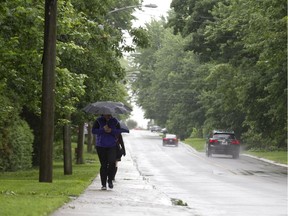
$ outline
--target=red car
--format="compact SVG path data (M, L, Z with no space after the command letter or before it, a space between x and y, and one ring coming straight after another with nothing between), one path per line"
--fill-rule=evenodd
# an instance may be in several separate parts
M163 136L163 146L167 145L171 145L178 146L178 139L176 135L174 134L166 134L164 138Z

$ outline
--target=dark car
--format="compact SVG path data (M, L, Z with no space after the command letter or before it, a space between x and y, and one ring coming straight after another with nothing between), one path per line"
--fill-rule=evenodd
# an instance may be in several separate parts
M167 134L163 137L162 141L163 139L163 146L167 145L171 145L178 146L178 140L177 135L173 134Z
M150 128L151 132L160 132L161 131L161 127L159 126L153 126Z
M236 139L234 132L232 131L214 130L210 135L206 143L206 154L209 158L213 154L219 154L232 155L233 159L239 158L240 150L240 141Z

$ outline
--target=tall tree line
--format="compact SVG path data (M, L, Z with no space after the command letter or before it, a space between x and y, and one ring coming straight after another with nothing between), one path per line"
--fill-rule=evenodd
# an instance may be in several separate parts
M140 55L135 56L135 60L138 64L141 71L134 85L134 89L138 94L138 103L145 111L146 118L154 119L156 123L167 127L172 132L179 134L182 139L190 136L193 130L204 136L212 129L233 129L249 148L262 148L269 149L286 148L287 136L287 11L287 2L282 0L272 1L265 0L261 1L229 0L215 1L207 0L199 0L185 1L173 0L171 4L172 10L169 15L168 21L163 20L158 22L154 21L147 25L151 45L150 49L139 49Z
M145 44L145 31L141 29L133 29L131 21L134 17L132 16L133 8L109 14L111 10L132 5L139 5L139 0L125 0L121 1L111 0L106 1L94 0L89 1L77 0L58 0L57 27L56 81L55 96L55 142L63 140L63 126L80 125L85 121L93 120L94 116L85 115L81 110L86 104L99 100L114 100L127 102L127 93L122 81L125 76L125 70L121 66L119 61L124 51L130 51L134 48L125 43L124 30L128 31L140 46ZM17 0L3 0L0 6L0 100L0 151L1 155L0 166L2 170L15 170L32 166L31 160L34 165L39 165L40 128L42 70L43 52L44 18L44 1L28 0L23 1ZM27 158L25 166L23 162L14 165L12 159L19 156L16 149L20 146L27 146ZM15 134L19 134L20 129L22 137L15 138Z

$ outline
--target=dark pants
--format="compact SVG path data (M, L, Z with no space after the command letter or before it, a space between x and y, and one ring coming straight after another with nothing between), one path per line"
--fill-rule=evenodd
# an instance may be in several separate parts
M100 171L101 182L102 186L106 186L107 179L108 177L108 181L112 181L114 177L115 171L116 153L116 146L114 147L107 148L96 146L97 153L101 164Z

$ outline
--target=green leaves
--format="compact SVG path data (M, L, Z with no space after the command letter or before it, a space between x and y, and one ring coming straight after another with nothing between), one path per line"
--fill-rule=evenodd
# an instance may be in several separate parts
M193 111L197 110L197 93L194 88L190 88L196 76L196 70L198 66L198 58L191 52L184 52L185 40L182 39L180 35L173 35L171 29L164 29L162 22L153 22L147 27L150 38L151 47L147 49L140 49L141 56L136 56L136 62L139 63L141 72L138 76L138 78L134 84L135 88L139 89L138 96L138 102L145 110L145 117L150 118L155 120L157 124L168 127L168 131L177 133L182 139L190 135L190 127L197 125L197 121L191 122Z
M119 100L124 101L127 94L125 88L121 82L125 76L125 72L118 61L127 45L123 42L122 26L127 30L131 29L132 10L119 13L112 16L107 16L108 12L117 7L123 7L129 5L138 5L138 1L134 0L122 1L110 0L105 2L96 0L87 1L73 0L61 0L56 3L58 7L57 20L57 63L56 74L57 84L55 89L56 99L56 122L67 122L62 119L64 113L70 114L72 113L84 116L81 108L88 103L102 99ZM33 122L40 113L42 82L42 68L43 48L44 14L44 1L25 0L1 1L0 8L0 84L1 94L0 101L3 105L0 110L0 128L13 121L12 115L20 116L30 122L30 126L34 126L35 142L39 141L37 131L39 127L39 122ZM144 29L134 30L135 42L144 46L147 42ZM37 142L34 146L40 146Z
M72 113L76 111L75 105L79 102L79 98L85 94L85 87L84 82L86 77L88 76L84 74L80 74L70 73L67 69L63 69L57 68L56 73L57 73L57 77L56 98L56 108L60 114L60 116L61 116L67 113Z
M38 111L40 90L41 68L41 52L43 33L42 34L43 23L43 19L38 15L43 13L43 8L37 7L37 4L32 6L32 3L17 1L5 1L1 6L1 10L6 12L2 14L0 22L1 23L0 38L0 64L3 65L0 69L1 78L5 78L7 81L7 89L19 96L17 102L20 106L27 105L31 110Z
M184 129L188 127L191 132L193 127L203 129L205 134L208 130L216 128L231 128L244 137L247 144L252 145L255 140L263 147L272 146L281 147L286 146L285 136L287 128L287 51L286 46L287 34L286 30L287 18L287 11L286 2L279 0L273 2L268 0L258 1L232 0L215 1L201 0L183 1L173 0L171 5L174 9L175 13L170 14L168 26L173 27L174 33L180 32L183 38L171 35L168 28L164 30L152 22L148 27L151 47L141 51L141 56L137 58L140 65L141 72L135 85L139 92L138 102L145 110L146 117L152 118L160 125L166 125L172 131L184 136L190 135Z
M137 46L143 48L147 48L149 45L148 35L146 31L146 30L141 27L137 29L133 29L130 31L130 35L131 34L133 38L132 40L136 45Z

